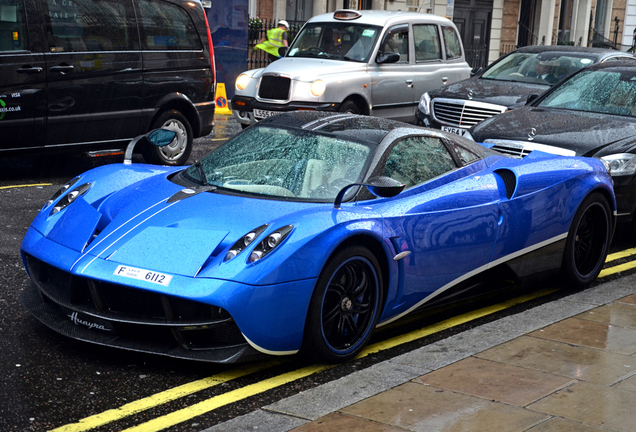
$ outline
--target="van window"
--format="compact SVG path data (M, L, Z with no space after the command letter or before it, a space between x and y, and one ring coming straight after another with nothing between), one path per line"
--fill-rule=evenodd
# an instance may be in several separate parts
M442 26L443 32L444 40L446 51L446 58L449 59L458 58L462 56L460 44L459 37L453 28L446 26Z
M401 26L390 28L385 35L380 50L381 53L397 53L400 55L400 59L398 63L409 63L409 36L408 38L409 30L408 25L401 25Z
M421 25L413 25L413 30L415 50L416 61L438 60L442 58L438 29L437 25L427 24L429 25Z
M202 44L198 33L195 26L187 12L179 6L162 1L142 0L137 3L139 7L141 24L140 28L142 40L142 45L143 49L157 50L198 50L202 49Z
M130 31L126 23L132 21L132 11L127 1L115 0L47 0L48 14L49 48L50 52L69 52L127 50L133 49L131 38L134 33Z
M0 51L9 51L28 50L26 24L23 0L0 0Z

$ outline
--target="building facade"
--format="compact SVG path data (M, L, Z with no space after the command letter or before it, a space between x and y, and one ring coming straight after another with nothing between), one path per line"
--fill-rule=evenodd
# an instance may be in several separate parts
M250 0L249 16L275 20L284 19L296 21L305 21L313 16L343 8L415 11L445 16L453 20L461 34L469 61L474 66L484 66L517 47L537 44L554 45L558 44L611 47L625 51L634 46L636 39L636 0Z

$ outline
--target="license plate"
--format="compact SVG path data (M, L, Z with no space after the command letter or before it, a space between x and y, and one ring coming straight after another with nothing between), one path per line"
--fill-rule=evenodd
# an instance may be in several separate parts
M114 272L114 275L148 282L164 286L168 286L173 276L153 271L126 266L119 265Z
M446 126L442 126L441 129L443 131L452 133L460 136L464 136L466 132L466 130L461 128L451 127Z
M253 112L255 118L259 118L261 119L276 115L281 113L277 111L271 111L258 109L254 109Z

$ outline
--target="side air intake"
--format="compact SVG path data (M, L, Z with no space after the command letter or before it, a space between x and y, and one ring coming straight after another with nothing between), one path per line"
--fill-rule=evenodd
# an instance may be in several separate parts
M517 184L517 180L515 174L511 171L507 169L498 169L493 172L501 177L504 182L506 190L506 198L511 199L514 194Z

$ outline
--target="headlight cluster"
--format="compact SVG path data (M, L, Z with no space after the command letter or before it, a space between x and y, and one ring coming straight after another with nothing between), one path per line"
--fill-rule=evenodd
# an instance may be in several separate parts
M291 232L293 228L293 225L288 225L277 230L271 233L254 248L248 259L250 263L257 261L267 255L283 242L283 241ZM244 250L266 229L268 225L263 225L246 234L234 244L226 254L224 261L226 262L234 258Z
M60 188L47 202L44 206L43 209L49 206L63 194L81 178L79 177L75 177Z
M322 80L316 80L311 84L310 88L311 94L317 97L321 96L325 92L326 88L326 83Z
M430 107L431 99L428 93L426 91L421 97L419 102L418 107L419 110L426 115L430 115Z
M51 216L59 212L69 205L79 197L83 195L90 189L91 185L90 183L85 183L75 188L63 196L51 210L49 215ZM72 180L61 188L47 203L45 207L51 204L61 195L73 185L80 178L77 178Z
M626 153L617 154L601 157L601 160L609 165L610 169L610 174L613 176L619 176L632 175L636 173L636 154Z
M244 74L240 74L236 80L236 88L240 90L244 90L248 85L251 79L248 75Z

